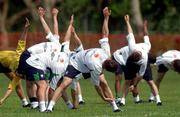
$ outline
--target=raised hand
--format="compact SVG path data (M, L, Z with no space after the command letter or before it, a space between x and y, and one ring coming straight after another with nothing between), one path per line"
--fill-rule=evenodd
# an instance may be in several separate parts
M60 11L56 8L53 8L52 10L52 14L53 16L57 16L59 12Z
M26 16L25 21L26 19L25 28L30 26L29 20Z
M72 13L70 21L70 25L73 25L74 21L74 15Z
M44 8L40 7L38 9L38 15L42 17L45 15L45 11L46 12Z
M106 7L103 9L103 13L104 17L107 17L111 15L111 10L108 9L108 7Z
M128 14L124 16L124 20L127 22L129 22L129 15Z

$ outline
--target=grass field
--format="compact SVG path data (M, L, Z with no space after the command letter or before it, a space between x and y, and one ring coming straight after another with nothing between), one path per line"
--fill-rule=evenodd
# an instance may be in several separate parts
M20 104L20 101L15 92L13 92L13 93L9 99L4 104L0 106L0 117L55 117L112 117L110 116L117 117L180 117L180 75L172 71L169 71L166 75L161 85L160 95L163 103L163 106L160 107L153 103L149 103L147 102L149 95L150 92L146 82L141 82L139 86L140 94L141 99L146 102L139 104L134 104L132 100L132 96L133 95L129 94L126 101L126 106L122 107L123 111L124 112L117 113L113 113L110 105L102 101L95 91L94 87L91 85L90 81L81 79L83 80L80 81L84 98L87 104L80 106L78 110L68 110L65 105L62 101L62 99L56 104L55 109L53 113L40 113L36 110L32 110L29 108L22 108ZM9 82L9 80L2 74L0 74L0 96L2 96L6 89ZM114 94L114 75L110 73L106 73L106 78ZM156 72L154 72L154 76L156 76Z

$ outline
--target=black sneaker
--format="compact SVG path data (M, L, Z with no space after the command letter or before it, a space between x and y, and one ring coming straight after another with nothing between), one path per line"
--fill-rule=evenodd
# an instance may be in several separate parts
M26 104L28 105L22 105L23 108L26 108L31 106L31 104Z
M159 102L155 105L159 106L162 106L162 102Z
M54 111L52 110L48 110L47 108L46 112L48 113L52 113Z
M144 102L141 100L137 101L136 100L135 104L139 104Z
M121 112L122 110L118 108L119 109L117 109L112 112Z
M86 103L84 101L80 101L79 104L80 105L84 105Z
M153 103L155 101L151 99L148 100L149 103Z
M126 105L120 102L119 105L120 106L124 106Z

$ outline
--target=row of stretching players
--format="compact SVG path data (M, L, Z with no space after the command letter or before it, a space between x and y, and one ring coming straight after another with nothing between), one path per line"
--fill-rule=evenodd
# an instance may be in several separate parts
M104 17L104 21L102 29L102 34L104 38L99 41L102 48L98 48L83 50L82 44L76 34L73 27L73 17L71 17L71 21L62 44L59 43L58 28L54 29L55 35L52 34L43 17L45 12L43 8L39 8L38 12L42 23L45 30L48 35L47 38L52 42L47 42L32 46L25 51L21 56L17 73L26 75L28 98L29 96L33 108L36 108L39 104L40 112L50 111L51 112L59 96L63 95L62 96L65 101L70 108L77 108L76 93L76 86L73 85L74 83L76 85L75 79L82 73L85 78L87 78L91 76L91 80L94 85L96 90L103 100L108 102L112 105L114 113L120 111L116 104L111 91L107 83L103 74L103 69L106 69L108 71L115 72L116 78L116 83L115 85L117 98L120 88L119 80L121 80L122 74L123 72L125 76L125 81L123 89L123 95L120 101L117 100L117 103L121 105L125 105L125 99L130 89L133 93L135 103L141 102L138 94L137 87L138 83L142 78L146 80L150 87L152 92L150 99L150 101L155 100L157 105L161 105L161 101L159 95L158 89L152 79L152 74L150 66L151 61L148 55L151 47L149 40L147 29L147 22L144 23L144 43L136 44L134 38L132 29L129 22L129 17L127 14L125 17L125 21L127 25L128 34L127 38L128 46L120 49L113 53L111 58L109 43L108 45L108 36L109 32L108 27L108 23L109 17L111 13L107 6L103 11ZM180 56L179 51L172 50L168 52L157 58L156 64L157 64L159 69L158 72L158 79L156 83L159 89L159 84L165 73L169 68L171 68L178 72L180 71ZM79 43L79 47L76 52L70 52L69 45L71 34L72 32ZM69 100L66 95L65 90L70 84L72 84L72 88L73 106ZM53 11L54 27L57 27L57 9ZM47 99L46 94L48 88L49 96ZM49 88L48 86L47 81L49 81ZM49 71L51 74L49 77ZM138 73L138 76L135 74Z
M52 97L53 93L56 88L60 83L62 80L63 75L67 65L68 64L69 56L70 56L77 52L70 52L69 47L69 46L71 34L72 32L73 34L79 45L79 46L76 51L80 51L83 50L83 46L82 46L81 42L77 36L73 27L73 16L71 16L71 18L69 26L65 36L64 41L61 45L59 42L58 27L57 17L58 13L58 10L54 8L52 11L54 24L54 36L51 32L51 31L46 23L44 19L45 11L41 6L38 10L38 15L39 13L40 20L45 30L45 31L48 35L45 37L51 42L46 42L34 45L23 52L20 58L19 65L17 71L18 75L25 75L26 79L26 87L29 99L30 99L32 109L33 108L37 108L39 105L40 111L40 112L44 112L46 109L46 105L48 104L48 100ZM63 92L63 96L62 96L68 107L69 108L74 108L74 107L68 99L67 96L66 92ZM72 93L74 93L77 86L73 85L72 88ZM84 101L80 98L80 103Z
M25 28L20 40L19 39L18 45L16 51L0 51L0 61L1 59L0 66L0 72L5 74L10 80L12 80L9 84L8 89L3 97L1 98L0 103L1 104L9 97L12 92L12 91L16 86L16 90L18 95L22 101L22 103L23 107L27 107L30 106L30 105L27 100L25 95L24 95L22 87L20 78L16 75L15 76L15 71L17 68L19 61L20 56L23 51L25 50L26 42L27 30L30 24L29 25L29 21L26 17L26 21ZM38 103L37 104L36 92L35 94L36 87L34 83L30 84L27 80L27 87L32 86L33 91L28 91L31 89L27 88L28 96L32 102L31 104L32 108L33 108L37 107ZM44 9L40 8L39 8L38 12L42 23L45 29L46 33L47 33L51 36L49 27L48 26L43 18L45 11ZM58 25L57 18L58 10L54 8L52 11L52 12L54 19L54 27L55 37L59 38L58 35ZM44 45L46 45L46 43L37 44L39 45L39 47L37 46L28 48L27 50L30 50L32 54L38 53L42 53L43 49L44 49ZM79 104L84 104L84 100L82 98L80 86L78 82L77 82L72 85L72 88L77 88ZM81 49L82 48L83 49L81 42L78 37L74 29L72 27L72 33L77 41L77 42L79 45L79 49L75 50L77 51ZM66 95L64 95L63 99L64 99L68 107L68 108L72 108L72 104L68 100ZM52 41L59 42L59 40L49 40ZM54 91L55 87L52 86ZM51 88L50 87L50 92L52 92ZM48 44L52 46L54 45L52 44ZM34 93L30 93L33 92L34 90Z

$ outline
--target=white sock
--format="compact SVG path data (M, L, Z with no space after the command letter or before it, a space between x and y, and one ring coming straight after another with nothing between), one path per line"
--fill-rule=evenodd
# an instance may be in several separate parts
M39 111L41 112L45 112L46 110L46 108L45 101L40 101L39 104Z
M45 101L46 108L48 105L48 101Z
M121 98L121 103L125 105L125 98Z
M36 108L37 108L39 103L35 101L36 102L31 102L31 108L35 109Z
M78 96L78 102L84 101L83 100L82 95L80 93Z
M26 98L22 99L22 105L24 106L29 104Z
M155 100L155 98L153 94L154 93L150 93L150 95L149 99L151 100Z
M67 101L66 104L69 109L72 109L73 107L73 103L72 105L71 101Z
M116 104L114 100L113 102L111 102L113 109L114 112L116 110L119 109Z
M160 97L161 96L157 95L155 96L156 100L156 103L161 102Z
M55 101L50 101L48 106L47 109L48 110L52 111L53 108L55 104Z
M140 101L140 98L138 94L135 98L134 96L134 102L136 102Z

